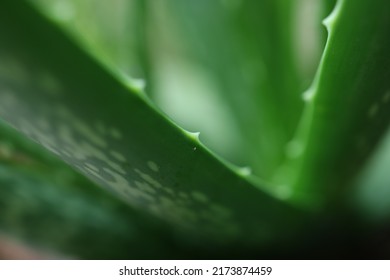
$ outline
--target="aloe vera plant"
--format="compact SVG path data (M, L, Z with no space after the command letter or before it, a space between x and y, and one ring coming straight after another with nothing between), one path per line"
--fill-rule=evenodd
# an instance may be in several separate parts
M377 215L372 214L376 201L368 190L378 168L360 172L386 131L389 122L390 86L388 81L390 62L387 53L390 43L390 4L384 1L316 1L318 15L305 24L318 25L318 19L332 11L324 22L328 34L325 41L319 25L315 38L306 38L304 43L317 42L313 55L306 58L297 45L295 24L297 14L303 7L301 1L264 0L260 1L109 1L4 1L0 10L0 113L1 120L0 173L0 230L35 246L78 258L140 258L223 257L248 257L315 256L318 248L328 248L328 241L337 244L350 240L350 252L358 249L348 234L355 234L356 244L385 229L386 207ZM190 104L181 101L186 93L194 101ZM201 142L198 133L188 132L200 128L202 134ZM323 53L319 63L315 51ZM134 78L146 79L146 89L143 82Z

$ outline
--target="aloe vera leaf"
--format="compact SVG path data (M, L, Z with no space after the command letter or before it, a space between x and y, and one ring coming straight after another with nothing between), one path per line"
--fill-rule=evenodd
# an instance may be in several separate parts
M264 244L273 240L287 238L284 228L293 234L306 217L302 212L277 200L246 180L252 178L223 164L199 143L196 137L178 128L153 108L141 92L130 88L119 81L109 72L81 50L54 25L48 22L27 3L7 1L3 5L7 8L1 10L0 36L4 37L0 49L1 67L0 71L1 91L0 116L23 133L53 152L63 160L95 182L105 187L135 207L158 216L181 229L188 229L223 243L232 241Z
M38 249L45 248L49 251L53 251L67 257L103 259L108 258L166 258L177 257L181 254L165 225L148 216L130 209L128 205L96 186L49 152L1 122L0 131L0 230L20 239Z
M323 204L327 199L337 197L344 192L345 187L359 170L387 128L390 115L388 108L390 98L388 77L390 73L390 59L388 55L390 44L390 3L383 1L345 1L341 0L337 4L335 9L325 21L329 36L322 60L316 77L311 88L304 95L306 106L300 129L295 138L289 145L288 155L289 159L286 165L280 169L279 178L282 182L289 182L292 189L289 194L291 199L316 206Z
M154 102L180 125L191 131L201 131L203 142L214 151L235 162L245 165L244 155L238 149L240 138L237 127L233 119L219 103L224 102L213 95L213 81L203 74L208 70L197 67L183 55L186 51L177 46L181 41L181 37L173 31L175 26L171 19L171 11L167 11L166 3L162 2L137 0L133 1L114 0L109 3L105 1L97 0L89 1L35 0L31 2L52 19L57 22L99 60L103 62L113 69L119 69L132 77L141 78L137 80L130 78L132 82L141 86L146 86L145 91ZM60 12L65 10L73 12ZM202 111L201 117L198 111Z
M0 220L0 230L12 235L16 238L24 240L38 248L45 248L51 251L58 252L72 258L99 259L117 259L169 257L174 256L176 252L170 250L161 231L158 239L153 231L153 227L131 220L132 211L126 206L118 207L117 200L110 201L107 196L98 192L96 188L85 190L85 185L78 187L83 187L84 191L72 191L60 185L48 183L46 179L24 171L0 164L0 207L1 211Z
M166 3L162 1L153 1L135 0L131 1L115 0L108 2L104 0L69 1L57 0L31 0L43 13L56 22L98 59L113 69L120 70L133 85L145 88L146 94L165 112L182 127L189 131L202 131L202 141L215 152L234 162L244 165L248 164L239 148L241 139L233 119L221 104L222 101L213 94L213 81L203 74L208 70L197 67L183 55L186 51L177 47L181 37L174 32L175 26L171 19L171 11L167 11Z
M295 73L290 34L294 2L284 2L266 1L255 3L248 2L236 5L227 1L166 2L140 1L115 1L108 6L105 1L66 2L69 9L75 10L69 20L62 20L63 16L57 10L63 0L47 1L35 1L49 16L58 21L80 41L84 43L96 54L97 58L106 57L111 67L134 69L129 72L133 76L142 76L147 82L147 94L166 112L179 123L193 131L202 131L202 140L212 149L231 161L246 165L250 164L256 173L267 178L280 161L285 143L290 139L297 122L301 105L299 98L298 81ZM188 74L198 84L196 97L187 97L189 101L177 96L190 95L186 87L193 86L175 81L168 81L165 72L177 70L173 75L177 76L176 80L186 80L187 70L182 63L188 59L195 65L200 63L205 69L201 75ZM206 121L195 114L193 118L190 112L195 110L194 99L201 100L203 104L218 104L209 112L202 106L203 115L207 114ZM203 94L204 90L199 87L203 79L194 78L203 75L217 81L219 90L212 89ZM223 110L219 109L225 101L231 108L230 113L240 120L239 124ZM224 129L207 120L217 118L224 124ZM109 23L113 14L118 17L128 14L127 18ZM232 137L231 130L240 130L245 137ZM179 86L182 93L175 95L171 93ZM175 85L166 92L164 84ZM221 92L221 98L209 97L210 93L217 95ZM281 98L287 105L280 110ZM101 13L100 7L111 12ZM231 42L220 47L222 41ZM122 12L118 15L117 7L121 7ZM121 35L112 39L112 33ZM252 129L261 126L261 131ZM191 67L191 71L196 71L197 67ZM253 152L261 146L259 153ZM118 22L127 28L120 28ZM283 116L284 112L289 112L287 117ZM186 58L188 51L193 54ZM289 132L284 133L287 125ZM211 68L212 75L207 75ZM258 94L265 91L269 94ZM112 51L125 49L128 51ZM178 110L178 106L186 108ZM150 30L155 31L151 36ZM187 112L183 117L182 111ZM177 106L170 106L175 102Z
M295 128L300 114L301 102L299 95L299 83L295 68L291 34L292 22L292 12L294 8L295 1L173 1L166 2L170 15L169 19L174 19L174 28L179 31L173 44L180 45L194 62L207 70L208 75L218 83L215 93L221 95L221 103L228 108L243 136L243 143L240 148L241 153L245 153L245 160L253 169L255 173L260 175L264 178L268 178L282 158L284 145L292 136L292 132Z
M275 254L284 254L288 251L280 241L262 248L238 246L234 244L226 244L222 247L203 239L198 239L194 234L187 232L182 234L176 230L168 229L167 225L149 216L131 209L123 202L116 199L104 190L96 187L91 181L76 172L51 153L1 122L0 129L0 205L0 231L22 242L29 247L48 253L45 257L98 259L117 258L135 259L144 258L150 259L163 258L179 259L184 257L199 258L224 258L229 251L229 258L239 258L252 254L258 257L268 255L271 251ZM89 222L85 224L81 223L84 219Z

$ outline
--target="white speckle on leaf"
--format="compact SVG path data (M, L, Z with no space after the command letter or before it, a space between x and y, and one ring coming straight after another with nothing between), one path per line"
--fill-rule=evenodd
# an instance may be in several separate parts
M30 137L35 141L39 143L47 149L57 155L61 154L60 153L60 149L57 148L57 142L55 138L50 132L51 131L44 130L39 126L35 126L27 119L21 119L19 122L18 126L20 131L21 131Z
M134 170L142 179L150 184L156 188L163 188L163 186L156 180L148 174L144 173L138 169L134 169Z
M46 149L59 156L60 155L60 151L55 148L55 147L41 142L41 143Z
M59 117L63 119L63 123L67 123L71 127L70 131L73 131L81 135L85 139L89 141L93 144L101 148L106 148L108 145L103 137L96 133L92 126L84 122L78 118L64 106L59 105L57 109L57 113ZM72 139L72 143L76 141L75 139ZM71 132L71 137L74 138L73 134ZM74 143L74 146L77 146L77 143Z
M156 163L152 161L148 161L147 164L150 169L155 172L159 172L159 167Z
M105 179L101 176L99 172L87 167L83 168L83 171L87 173L88 174L92 175L92 177L96 178L102 181L105 181Z
M78 154L84 155L84 158L88 158L88 157L100 159L101 160L108 163L110 161L108 157L106 155L101 149L97 148L89 143L90 142L82 141L78 143L76 142L73 146L75 153Z
M139 198L141 198L147 200L151 202L155 201L155 197L146 192L142 190L140 190L132 186L125 177L121 175L116 173L109 169L105 169L106 172L114 178L114 182L107 182L109 186L110 186L117 192L123 196L131 203L132 203L136 205L139 203Z
M122 166L112 161L108 160L107 163L113 170L121 174L125 175L127 173L126 170L123 169Z
M89 126L80 120L78 120L72 123L72 124L74 128L75 128L77 132L97 146L102 148L106 148L108 146L106 142L103 138L93 131L93 129Z
M124 155L116 151L112 150L109 153L112 157L120 162L125 163L127 161L125 156L122 156Z
M90 163L84 163L85 168L92 170L95 172L98 172L99 170L96 166Z
M152 194L156 194L156 190L151 187L150 185L145 182L136 181L134 182L137 187L141 190Z

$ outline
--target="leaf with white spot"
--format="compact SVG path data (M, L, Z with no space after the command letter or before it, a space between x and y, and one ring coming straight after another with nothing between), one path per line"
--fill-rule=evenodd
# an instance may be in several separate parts
M21 75L0 75L0 116L20 131L45 147L93 181L113 192L134 207L153 214L172 224L177 231L190 231L201 237L224 244L268 245L294 236L307 217L304 213L278 200L265 192L265 184L246 174L240 174L240 169L227 165L213 156L196 138L176 126L155 109L139 90L131 88L85 53L54 24L50 22L23 1L8 1L3 4L6 8L0 10L0 37L5 39L0 44L0 68L0 73L6 73L8 68L17 69Z
M76 187L68 188L58 183L49 182L46 178L37 176L28 172L0 164L0 209L2 213L0 217L0 230L12 235L16 238L24 240L38 248L45 248L51 251L58 252L72 258L94 259L171 258L176 258L180 251L172 249L173 242L164 228L153 226L153 223L145 222L145 218L136 213L125 205L121 205L115 198L106 195L94 186L80 184Z
M45 150L2 123L0 124L0 231L16 238L20 239L36 248L46 249L66 257L90 259L149 258L161 258L174 257L180 254L180 250L173 250L174 241L169 237L168 232L164 225L148 216L132 210L124 203L120 201L81 176L64 163Z

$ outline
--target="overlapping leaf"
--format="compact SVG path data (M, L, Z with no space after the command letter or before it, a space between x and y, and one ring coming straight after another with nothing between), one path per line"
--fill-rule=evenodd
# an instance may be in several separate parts
M153 108L140 91L129 88L82 51L55 26L43 18L26 3L7 1L1 11L0 37L4 38L0 46L1 116L20 131L42 145L95 182L107 188L133 206L160 217L180 229L188 229L222 242L233 241L241 243L264 243L287 237L285 229L294 234L303 218L302 213L280 202L244 179L249 177L227 166L213 156L199 142L196 137L178 128Z
M324 21L329 31L329 36L320 67L312 86L304 95L306 102L305 113L296 137L289 145L287 164L280 169L279 179L292 187L292 198L303 203L319 206L330 197L338 196L344 192L345 187L359 170L388 126L390 115L389 111L390 101L390 86L388 78L390 74L390 60L388 54L390 46L390 4L379 0L375 1L342 1L338 2L335 11Z

